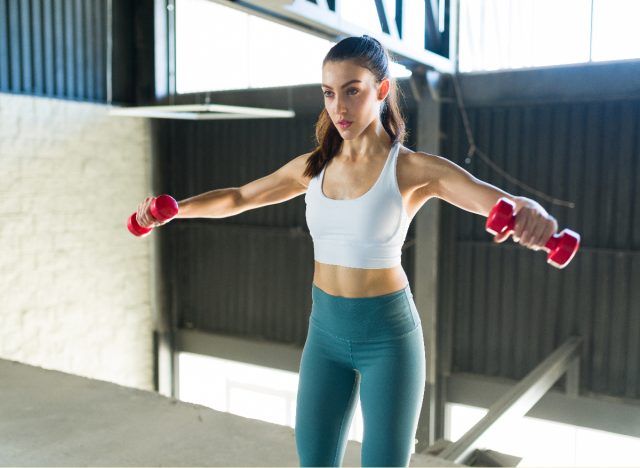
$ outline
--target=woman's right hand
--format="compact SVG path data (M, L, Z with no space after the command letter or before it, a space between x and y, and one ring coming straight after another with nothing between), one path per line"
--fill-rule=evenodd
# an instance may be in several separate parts
M139 204L136 215L136 219L139 225L145 228L149 227L154 228L161 225L166 224L169 220L162 222L155 219L151 214L150 210L150 206L155 197L147 197L143 202Z

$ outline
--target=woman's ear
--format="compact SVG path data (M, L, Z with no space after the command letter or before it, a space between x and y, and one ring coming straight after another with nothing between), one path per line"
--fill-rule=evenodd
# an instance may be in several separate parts
M378 90L378 99L380 100L384 100L388 94L390 89L390 81L387 77L380 82Z

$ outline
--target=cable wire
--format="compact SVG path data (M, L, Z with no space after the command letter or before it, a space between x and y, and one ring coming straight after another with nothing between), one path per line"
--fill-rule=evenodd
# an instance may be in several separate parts
M509 174L497 165L481 150L477 146L472 132L462 94L456 74L451 74L453 84L456 97L457 104L463 123L469 147L465 163L470 164L472 158L474 154L478 155L482 161L486 163L489 167L504 177L505 179L529 192L534 194L538 197L556 205L564 206L570 208L575 208L575 203L570 201L559 199L538 190L522 182Z

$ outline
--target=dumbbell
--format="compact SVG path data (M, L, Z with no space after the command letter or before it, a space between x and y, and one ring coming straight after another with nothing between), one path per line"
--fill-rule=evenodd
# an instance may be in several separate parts
M153 199L149 207L149 210L154 219L160 222L166 221L172 218L177 214L179 209L177 201L169 195L161 195ZM137 212L135 212L128 218L127 225L130 232L136 236L143 237L147 235L152 231L153 227L143 227L138 224L136 216Z
M564 268L571 260L579 248L580 240L580 235L572 230L565 228L559 233L552 235L547 241L542 249L548 252L547 263L557 268ZM490 233L494 235L510 232L514 230L515 224L515 218L514 213L516 205L513 201L503 197L499 199L490 212L486 222L486 230Z

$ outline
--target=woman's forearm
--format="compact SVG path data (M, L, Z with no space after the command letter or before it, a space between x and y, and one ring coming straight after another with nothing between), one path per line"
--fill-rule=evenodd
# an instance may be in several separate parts
M223 188L209 191L180 201L178 201L179 212L175 218L195 218L199 217L216 218L222 218L232 216L240 213L239 205L237 202L239 193L237 188Z

